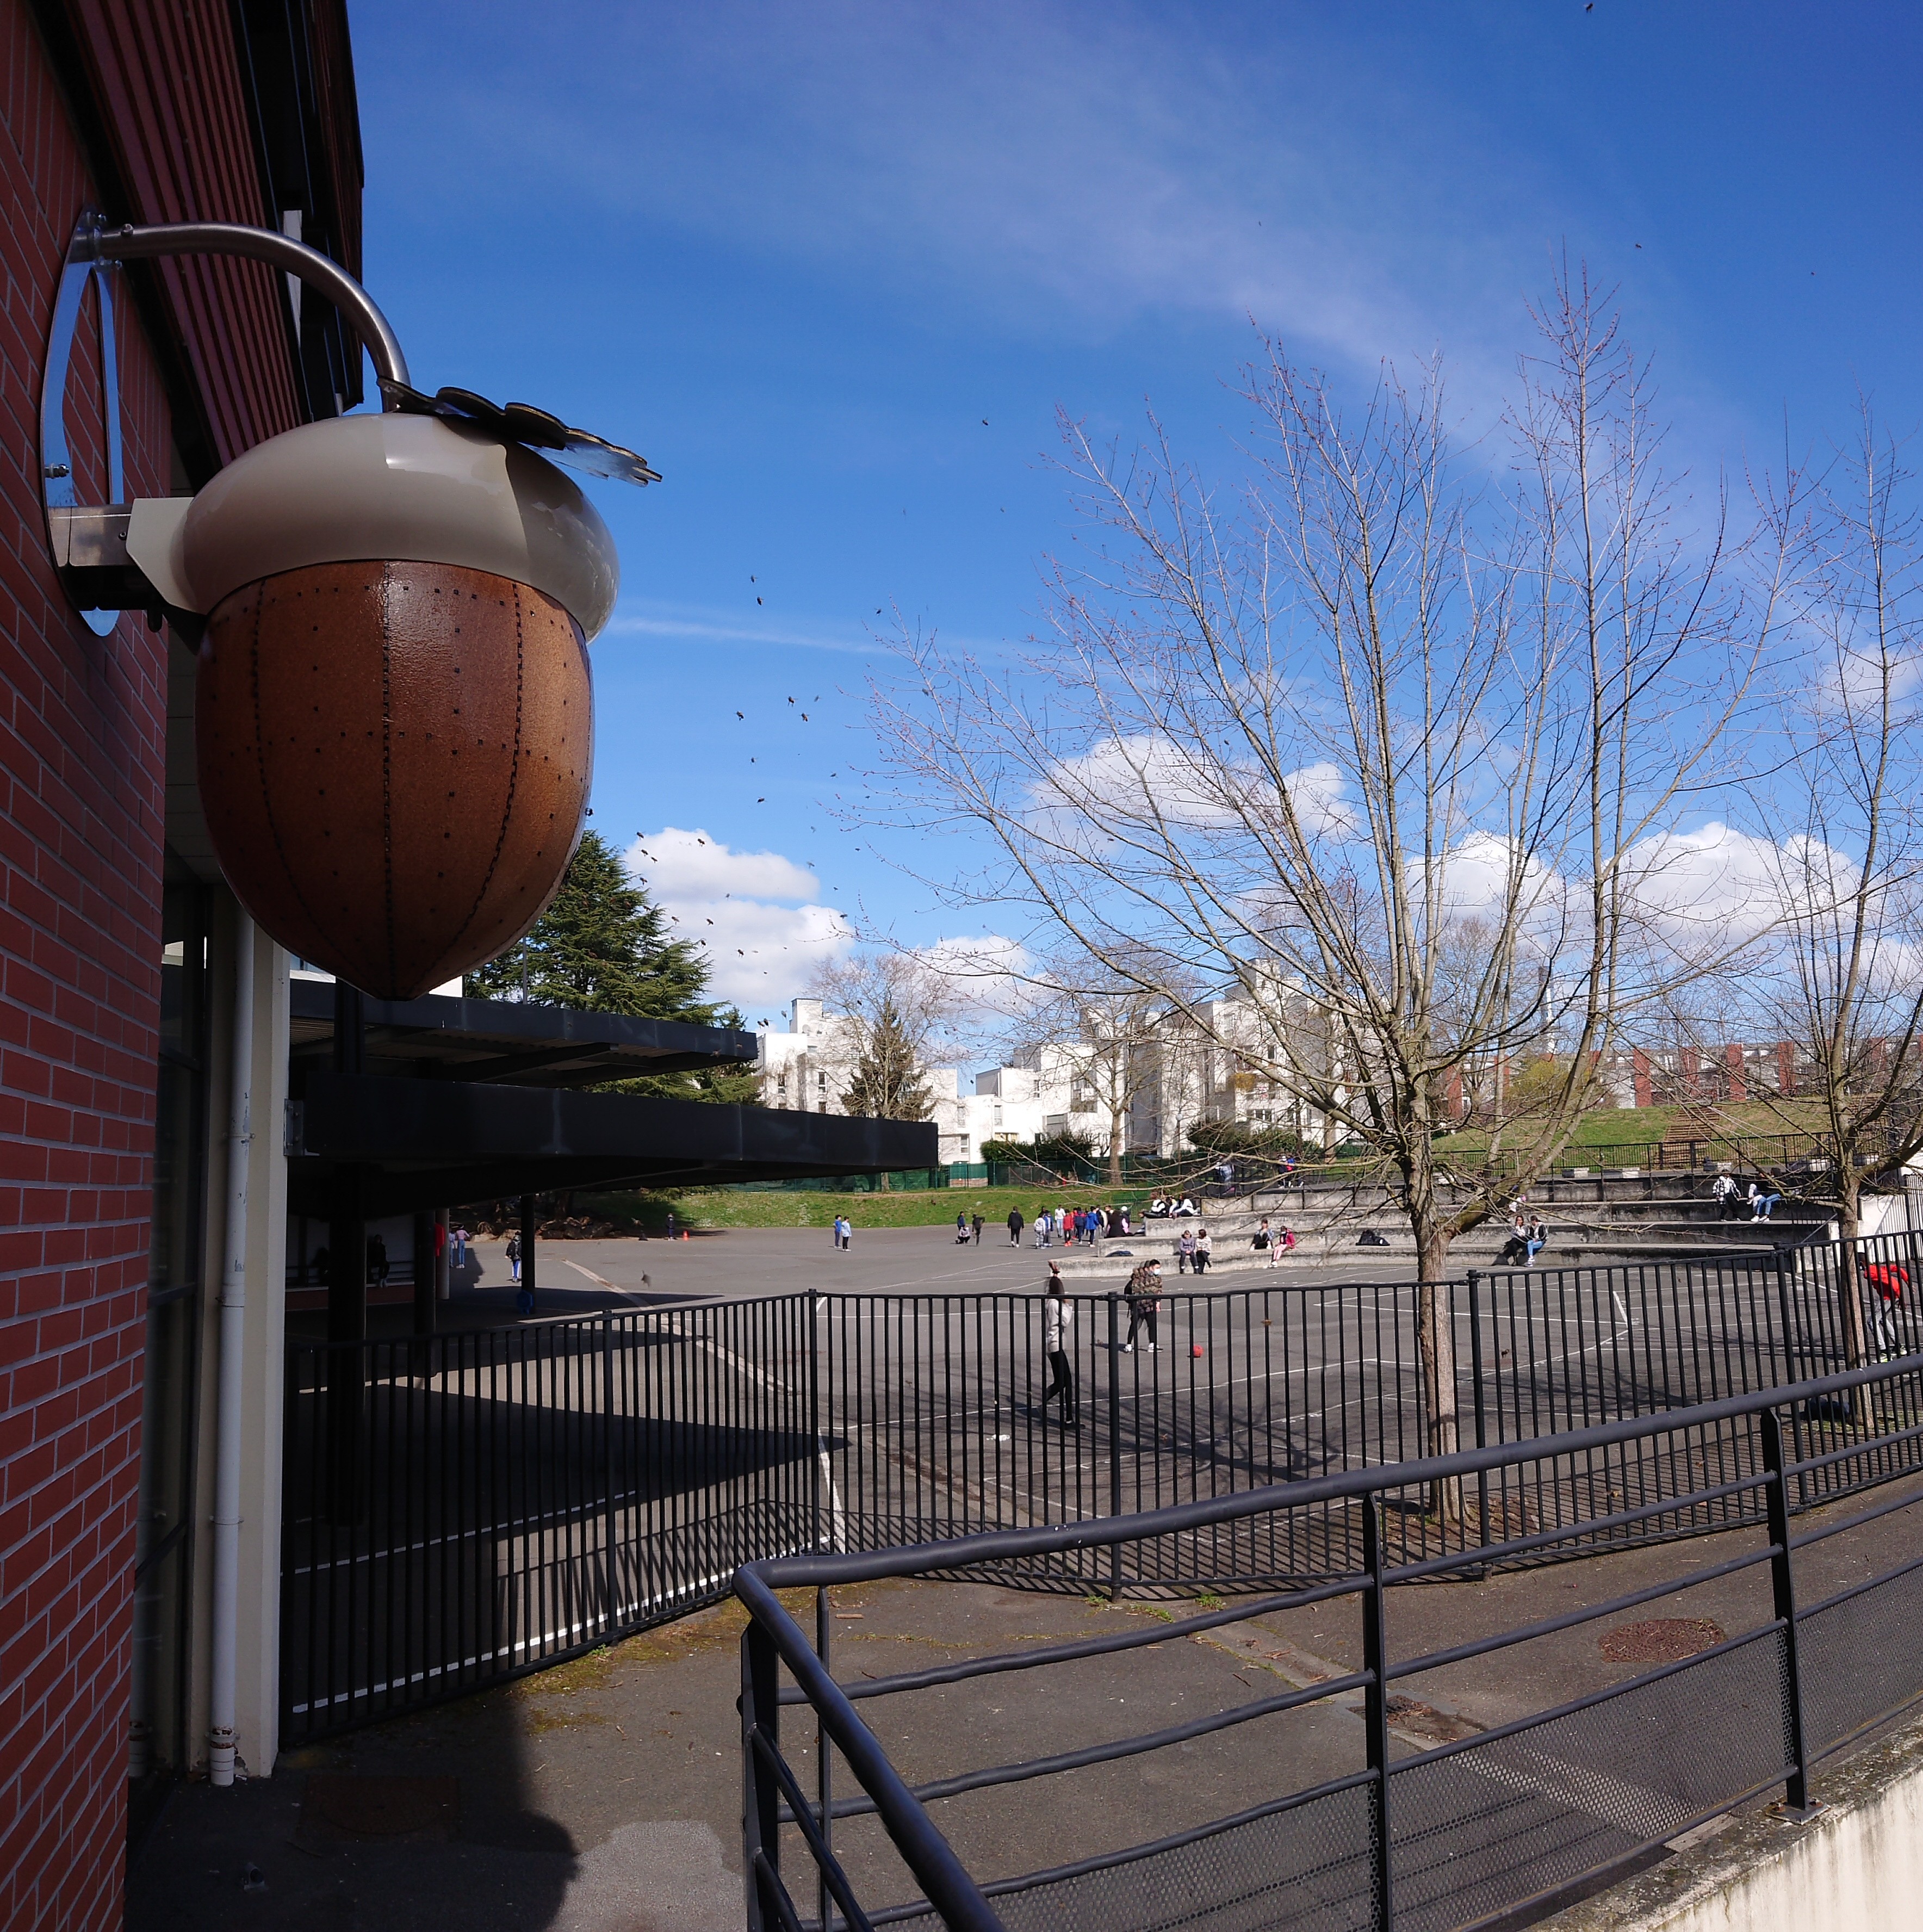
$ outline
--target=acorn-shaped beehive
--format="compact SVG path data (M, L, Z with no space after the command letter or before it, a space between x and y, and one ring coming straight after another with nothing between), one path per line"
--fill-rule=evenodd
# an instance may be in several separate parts
M559 884L580 833L592 772L592 698L586 643L605 622L618 586L618 560L606 525L568 476L530 450L442 416L394 413L340 418L289 431L243 455L200 493L179 528L172 566L208 617L199 663L196 715L199 784L209 832L233 891L262 928L296 954L380 998L411 998L499 953L536 919Z

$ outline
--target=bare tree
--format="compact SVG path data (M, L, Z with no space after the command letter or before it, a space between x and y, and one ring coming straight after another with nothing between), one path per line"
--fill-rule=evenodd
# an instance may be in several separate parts
M1645 372L1622 342L1605 304L1580 280L1558 286L1507 422L1515 459L1504 487L1452 446L1438 371L1405 388L1388 372L1357 411L1271 344L1244 382L1256 435L1240 508L1224 508L1156 428L1145 452L1118 454L1065 423L1069 465L1088 528L1051 576L1051 632L1013 670L905 638L914 677L874 693L885 760L878 812L906 825L972 824L994 857L951 897L972 905L1022 906L1207 1038L1216 1028L1197 984L1240 982L1270 1015L1260 1041L1213 1040L1369 1148L1414 1236L1424 1280L1442 1275L1451 1240L1555 1161L1594 1091L1594 1070L1628 1012L1676 962L1650 945L1636 915L1664 826L1691 787L1704 785L1773 612L1744 610L1716 508L1709 530L1686 543L1656 459ZM1469 1151L1436 1154L1464 1070L1497 1066L1550 1036L1560 1071L1518 1126L1492 1084ZM1456 1448L1453 1335L1440 1294L1418 1298L1430 1448ZM1487 943L1451 944L1472 917Z
M1031 998L1011 1036L1014 1056L1042 1068L1052 1060L1070 1078L1071 1112L1096 1112L1107 1120L1106 1156L1110 1184L1120 1185L1130 1122L1138 1101L1160 1080L1168 1000L1162 990L1118 975L1102 961L1068 956L1023 975Z
M1819 478L1790 475L1774 488L1766 506L1784 549L1796 560L1793 604L1797 640L1775 730L1759 747L1766 770L1749 792L1748 918L1757 931L1740 974L1724 979L1718 1016L1726 1040L1732 1024L1790 1045L1789 1078L1744 1084L1743 1100L1813 1140L1827 1160L1804 1184L1832 1203L1845 1240L1861 1233L1865 1183L1923 1154L1923 808L1916 782L1916 746L1923 740L1923 523L1900 449L1864 409L1856 440ZM1841 1310L1848 1361L1857 1366L1868 1354L1862 1295L1849 1283Z
M819 967L808 990L844 1022L852 1070L840 1101L848 1113L901 1120L926 1120L933 1113L934 1098L924 1076L932 1046L954 1016L955 999L948 981L913 954L888 950L856 954Z

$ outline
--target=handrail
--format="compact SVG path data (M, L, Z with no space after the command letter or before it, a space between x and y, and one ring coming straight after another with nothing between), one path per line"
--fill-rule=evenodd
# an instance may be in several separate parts
M974 1880L892 1765L884 1749L768 1587L746 1568L736 1574L735 1589L752 1616L751 1630L759 1630L771 1641L815 1708L848 1764L871 1797L893 1842L952 1932L1005 1932L1004 1928Z
M1808 1752L1802 1734L1793 1595L1788 1582L1787 1482L1798 1468L1786 1457L1776 1410L1923 1370L1923 1352L1895 1360L1720 1400L1514 1443L1372 1467L1170 1508L1038 1529L988 1533L862 1555L795 1556L753 1562L736 1572L734 1590L748 1612L743 1677L747 1748L778 1763L774 1659L786 1663L799 1694L855 1774L862 1793L832 1802L824 1788L817 1819L790 1774L776 1781L790 1802L784 1814L763 1798L764 1838L785 1820L799 1824L830 1882L844 1877L824 1835L830 1818L877 1814L934 1910L960 1932L1000 1932L989 1894L966 1870L924 1808L935 1799L1107 1762L1362 1689L1378 1724L1389 1683L1554 1633L1767 1563L1774 1579L1774 1617L1699 1654L1556 1707L1417 1754L1424 1763L1486 1745L1780 1633L1794 1704L1786 1772L1786 1816L1807 1816ZM1769 1497L1770 1540L1688 1578L1644 1584L1606 1604L1592 1604L1512 1630L1390 1664L1378 1638L1358 1671L1262 1698L1152 1733L966 1772L913 1786L903 1777L776 1592L912 1574L964 1575L994 1562L1142 1540L1270 1512L1361 1497L1369 1576L1346 1576L1320 1594L1360 1590L1378 1606L1383 1584L1439 1566L1435 1561L1395 1571L1382 1566L1372 1498L1522 1463L1558 1460L1631 1441L1704 1429L1741 1415L1762 1415L1764 1468L1713 1488L1717 1496L1760 1486ZM785 1922L786 1896L771 1856L751 1881L751 1922ZM1010 1657L874 1684L876 1694L1026 1662ZM1120 1647L1100 1641L1055 1647L1049 1659ZM1502 1546L1466 1545L1448 1560L1458 1569ZM1387 1743L1370 1760L1387 1807ZM1378 1900L1386 1901L1386 1870L1378 1872Z

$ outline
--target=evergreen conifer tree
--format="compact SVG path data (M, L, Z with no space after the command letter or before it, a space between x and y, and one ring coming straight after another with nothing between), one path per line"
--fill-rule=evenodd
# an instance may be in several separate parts
M861 1051L842 1102L849 1114L902 1120L926 1120L932 1112L933 1096L921 1075L916 1047L902 1012L892 996L881 1000L862 1032Z
M555 898L527 934L495 959L466 974L464 988L470 997L531 1002L738 1029L743 1023L738 1009L705 998L710 969L694 943L670 934L666 915L628 875L618 854L598 832L586 831ZM755 1076L742 1066L703 1069L609 1083L604 1090L750 1104L758 1099Z

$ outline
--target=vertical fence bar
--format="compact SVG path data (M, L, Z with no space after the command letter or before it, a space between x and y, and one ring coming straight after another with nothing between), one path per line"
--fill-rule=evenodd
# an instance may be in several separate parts
M806 1396L808 1414L811 1518L810 1545L817 1550L833 1548L830 1524L830 1540L824 1538L824 1514L828 1500L824 1493L823 1465L828 1450L823 1428L820 1396L819 1299L812 1291L806 1294L807 1364Z
M1801 1819L1813 1815L1808 1790L1808 1758L1804 1732L1792 1569L1790 1548L1788 1503L1782 1432L1774 1410L1765 1409L1761 1416L1765 1462L1770 1476L1766 1488L1769 1534L1774 1547L1771 1562L1774 1614L1784 1626L1786 1672L1785 1700L1791 1774L1786 1781L1784 1813Z
M823 1712L817 1708L817 1731L818 1826L824 1852L832 1852L831 1741ZM824 1672L831 1670L832 1606L829 1588L824 1586L816 1591L817 1653ZM818 1904L820 1932L833 1932L832 1901L826 1862L818 1860Z
M1786 1250L1780 1244L1774 1249L1774 1275L1780 1318L1783 1330L1783 1359L1780 1382L1792 1383L1799 1379L1799 1358L1790 1282L1789 1257ZM1791 1408L1792 1460L1802 1460L1802 1435L1797 1409Z
M1366 1579L1362 1600L1364 1666L1370 1677L1365 1694L1366 1766L1373 1776L1374 1927L1376 1932L1391 1932L1393 1921L1393 1882L1389 1782L1390 1772L1382 1550L1377 1498L1372 1492L1362 1499L1362 1526Z
M1122 1510L1122 1482L1120 1444L1120 1336L1119 1327L1120 1296L1112 1290L1106 1296L1108 1414L1108 1514L1118 1516ZM1109 1594L1113 1600L1120 1595L1121 1556L1119 1543L1109 1546Z
M758 1731L778 1749L778 1707L776 1653L772 1640L752 1618L742 1639L742 1687L740 1706L742 1724L744 1871L747 1932L764 1932L782 1922L769 1880L779 1881L778 1786L772 1772L762 1766L754 1745Z
M1466 1285L1470 1336L1474 1445L1479 1450L1486 1447L1486 1412L1480 1309L1481 1272L1472 1268L1467 1271ZM1489 1522L1489 1484L1486 1468L1478 1472L1478 1539L1485 1547L1496 1539L1491 1536Z
M620 1605L616 1556L617 1491L616 1445L614 1315L610 1310L602 1315L602 1409L604 1560L603 1568L606 1602L604 1631L611 1636L619 1624Z

